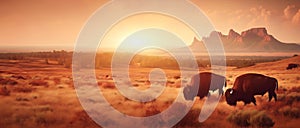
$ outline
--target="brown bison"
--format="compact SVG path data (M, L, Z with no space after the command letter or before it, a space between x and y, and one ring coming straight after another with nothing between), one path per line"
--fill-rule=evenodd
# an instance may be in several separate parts
M288 70L292 70L291 69L300 67L300 65L298 64L294 64L292 63L287 65L289 66L285 68Z
M223 76L208 72L204 72L193 76L191 80L191 81L190 85L186 86L183 90L184 96L186 100L192 100L195 98L193 97L199 96L200 98L201 99L208 95L209 94L209 90L216 91L214 90L219 90L219 94L223 94L223 89L224 85L226 88L226 78ZM198 86L199 86L198 90L196 89L197 87ZM197 94L198 95L193 95L193 94ZM199 93L195 92L195 91L199 91L197 92ZM198 82L198 85L197 84Z
M277 101L277 96L275 92L276 87L278 91L278 83L277 79L259 74L252 73L248 73L237 77L234 83L233 88L227 89L225 93L226 101L229 105L236 105L238 101L242 101L246 104L245 105L250 103L253 102L256 106L256 101L254 97L254 95L261 95L263 96L267 91L269 95L269 102L274 96L275 101Z

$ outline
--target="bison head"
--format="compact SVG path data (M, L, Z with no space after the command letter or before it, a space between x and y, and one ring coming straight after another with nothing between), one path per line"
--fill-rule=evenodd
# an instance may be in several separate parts
M184 98L187 100L193 100L194 98L195 97L197 96L192 94L195 94L195 91L194 93L195 89L193 89L193 86L186 86L186 88L185 86L183 90L184 96Z
M237 103L237 94L236 90L232 89L227 89L225 93L225 96L227 104L235 106Z

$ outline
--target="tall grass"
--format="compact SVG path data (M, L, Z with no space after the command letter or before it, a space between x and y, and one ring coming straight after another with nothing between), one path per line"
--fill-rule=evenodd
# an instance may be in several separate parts
M246 127L250 126L255 127L273 127L275 123L264 111L250 110L241 110L239 111L235 111L230 114L227 118L227 121L241 127Z

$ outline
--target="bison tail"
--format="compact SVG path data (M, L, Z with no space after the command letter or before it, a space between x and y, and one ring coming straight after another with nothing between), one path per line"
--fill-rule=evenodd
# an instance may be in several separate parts
M278 81L276 79L276 88L278 92Z

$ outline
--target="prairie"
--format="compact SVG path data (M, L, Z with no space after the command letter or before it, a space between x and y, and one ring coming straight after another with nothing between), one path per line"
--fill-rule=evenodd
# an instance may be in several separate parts
M6 58L2 57L0 61L0 128L16 128L21 127L26 128L39 127L50 128L54 127L59 128L72 127L85 128L95 128L100 127L89 117L80 104L73 84L72 71L70 64L66 59L52 59L56 57L43 58L36 56L35 57L15 58ZM300 119L300 68L296 68L291 70L286 70L288 63L300 63L300 56L273 59L269 59L265 61L251 61L251 64L243 63L240 59L241 66L236 65L237 59L227 68L226 75L228 87L231 87L236 77L245 73L259 73L273 77L277 79L279 83L279 88L276 92L278 96L278 102L273 101L269 102L267 95L261 96L256 96L257 106L252 104L246 105L239 101L237 106L229 106L226 102L224 96L221 99L212 115L203 123L198 123L198 117L205 99L196 98L195 103L187 115L173 127L272 127L298 127ZM116 109L122 113L133 116L144 117L157 114L165 110L171 105L178 94L181 87L181 80L184 84L188 84L190 78L181 78L178 68L169 68L163 69L166 75L166 86L164 92L156 99L152 101L144 103L133 101L121 95L115 86L112 76L110 67L100 67L95 70L99 89L103 94L108 102ZM132 85L141 90L149 88L151 84L148 78L151 67L145 67L131 66L129 73ZM210 71L209 66L204 66L199 69L200 71ZM69 54L60 54L60 57L64 57Z

